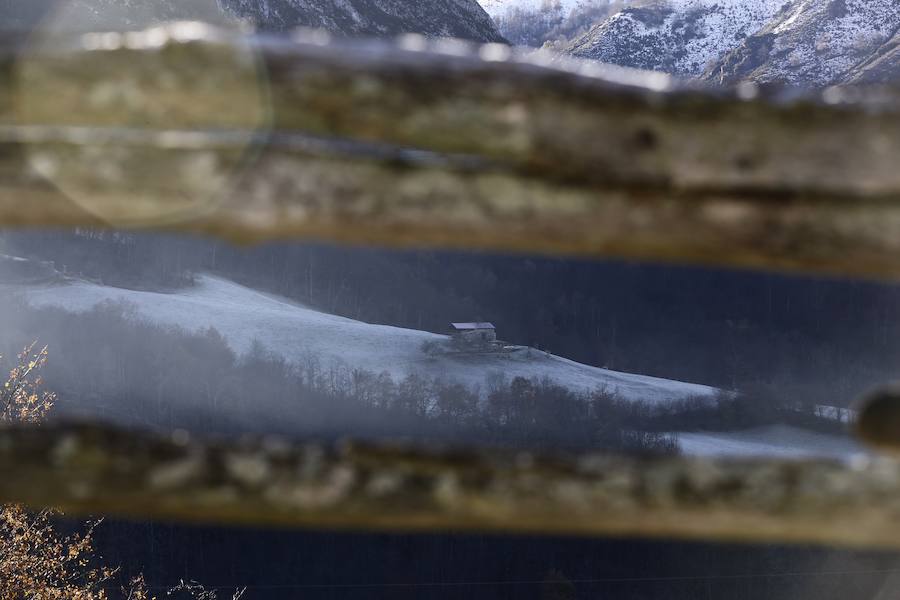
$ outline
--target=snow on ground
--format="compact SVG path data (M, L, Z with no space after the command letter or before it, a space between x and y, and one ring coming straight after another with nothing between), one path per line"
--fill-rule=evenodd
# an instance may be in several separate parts
M676 60L676 68L683 73L699 74L711 63L721 57L736 45L740 39L755 32L778 13L785 4L785 0L677 0L672 2L672 6L676 8L676 14L704 9L703 15L693 26L697 29L693 34L684 36L684 56Z
M817 2L804 0L794 4L785 18L773 28L775 39L769 71L765 80L820 85L827 85L837 82L872 52L895 35L900 24L900 3L896 0L845 0L840 3Z
M819 433L785 425L774 425L734 432L681 432L675 434L683 454L707 457L768 457L800 459L809 458L823 458L846 459L867 453L865 449L848 437Z
M397 379L414 372L434 377L441 376L474 386L483 385L488 376L499 372L508 377L549 378L576 390L589 390L603 386L627 399L663 402L692 397L711 397L717 389L706 386L612 371L582 364L543 352L526 348L505 355L425 356L420 347L426 340L445 340L446 336L422 331L366 323L317 311L289 300L260 292L221 278L202 275L194 287L174 293L139 291L110 287L83 281L73 281L65 284L21 286L16 287L33 306L56 306L72 312L85 312L104 301L125 302L134 306L138 317L160 324L194 330L216 327L237 353L246 352L257 339L269 350L291 361L302 362L314 356L324 365L338 364L374 372L388 372Z
M34 306L56 306L72 312L87 311L104 301L125 302L134 307L136 316L163 325L195 330L216 327L237 353L246 352L255 340L291 361L304 361L315 355L324 366L335 363L376 372L386 371L399 378L413 371L431 376L443 376L477 386L493 373L502 372L507 377L548 377L577 390L606 386L629 399L662 402L694 396L710 396L718 392L712 387L623 373L593 367L525 347L509 356L483 355L427 357L421 350L423 341L447 339L441 334L367 323L323 313L282 298L254 290L221 278L206 275L199 277L196 286L174 293L128 290L85 282L18 284L6 286L22 294ZM735 432L675 432L683 454L711 457L754 457L802 458L817 457L845 459L866 451L849 438L812 432L784 425L777 425ZM836 418L849 418L846 409L834 409Z
M503 14L510 8L520 8L526 10L538 10L542 5L544 0L478 0L482 7L492 16ZM561 4L566 13L582 5L597 4L607 3L605 0L562 0Z

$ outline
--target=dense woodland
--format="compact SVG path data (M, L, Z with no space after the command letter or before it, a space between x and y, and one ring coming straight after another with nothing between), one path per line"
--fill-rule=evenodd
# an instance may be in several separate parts
M54 261L57 270L125 287L163 289L191 285L191 273L211 271L258 288L281 294L322 310L365 321L442 332L450 321L492 321L505 341L538 347L584 363L620 370L779 396L783 403L847 405L872 386L896 378L900 362L900 287L860 281L834 280L760 273L601 261L432 251L404 251L289 243L241 247L201 238L84 231L4 234L2 251Z

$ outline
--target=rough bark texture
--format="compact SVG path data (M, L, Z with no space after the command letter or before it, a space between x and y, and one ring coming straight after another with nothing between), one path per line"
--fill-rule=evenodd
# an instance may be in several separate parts
M576 62L547 62L539 55L514 55L504 46L470 46L411 37L400 42L333 42L323 35L247 38L194 23L133 33L64 38L15 55L0 92L0 220L6 225L77 225L152 226L219 234L241 242L298 235L357 242L440 245L620 256L773 268L789 267L891 277L900 275L900 95L894 90L843 89L801 98L745 86L731 93L681 87L666 77Z

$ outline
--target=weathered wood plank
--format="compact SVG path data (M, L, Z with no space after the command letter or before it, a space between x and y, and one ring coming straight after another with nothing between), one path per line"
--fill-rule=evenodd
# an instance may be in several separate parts
M405 530L470 530L586 535L624 535L894 547L900 546L900 463L886 459L852 463L760 460L724 461L677 458L640 459L586 454L550 457L522 453L445 451L384 445L294 445L277 438L244 439L238 442L201 442L178 432L170 438L100 427L55 425L32 428L0 429L0 501L15 501L37 506L58 506L73 515L98 513L148 519L301 527L387 528Z
M408 38L395 43L334 41L314 32L287 38L243 36L192 23L140 32L54 39L16 55L0 91L0 223L19 226L95 224L162 227L221 235L241 242L299 236L347 241L569 253L770 268L789 268L880 277L900 276L900 94L895 90L832 89L817 97L748 87L728 92L695 89L662 76L520 54L500 46L478 47Z

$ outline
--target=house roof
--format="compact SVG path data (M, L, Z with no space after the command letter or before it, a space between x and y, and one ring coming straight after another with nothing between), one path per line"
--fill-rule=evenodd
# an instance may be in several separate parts
M451 323L451 328L458 331L469 330L481 330L485 329L494 330L495 326L491 323L487 322L466 322L464 323Z

